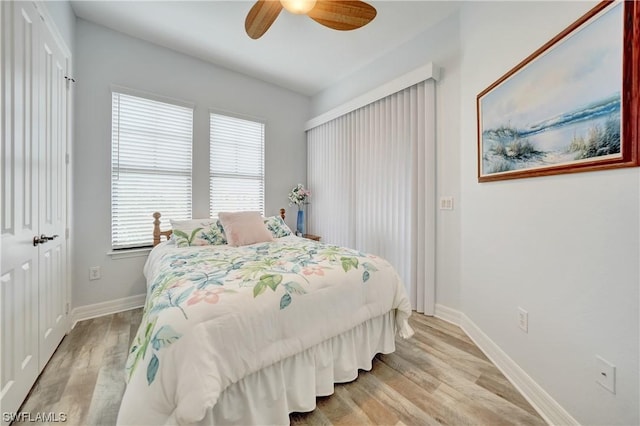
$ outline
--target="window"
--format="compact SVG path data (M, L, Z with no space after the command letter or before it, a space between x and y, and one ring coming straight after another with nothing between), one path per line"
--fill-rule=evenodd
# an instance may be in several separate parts
M263 123L212 113L210 117L210 201L211 217L216 217L220 211L258 211L264 214L264 131L265 127Z
M190 219L192 202L192 144L193 108L129 95L124 93L112 92L112 185L111 202L112 224L112 248L117 249L151 246L153 241L153 212L160 211L165 219Z

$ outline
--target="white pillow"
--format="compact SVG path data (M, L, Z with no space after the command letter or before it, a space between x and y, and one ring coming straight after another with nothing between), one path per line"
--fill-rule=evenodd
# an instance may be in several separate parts
M244 212L223 212L219 213L219 219L223 227L228 244L235 247L253 244L261 242L269 242L274 241L271 233L264 224L262 216L259 212L250 211Z
M227 243L220 221L215 219L194 219L182 221L170 220L173 232L172 235L176 243L177 247L213 245L223 245Z

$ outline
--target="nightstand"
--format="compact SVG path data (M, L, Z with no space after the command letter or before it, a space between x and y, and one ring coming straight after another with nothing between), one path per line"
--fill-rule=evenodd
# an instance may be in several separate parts
M303 234L303 238L304 238L316 241L320 241L321 237L319 236L314 235L310 234Z

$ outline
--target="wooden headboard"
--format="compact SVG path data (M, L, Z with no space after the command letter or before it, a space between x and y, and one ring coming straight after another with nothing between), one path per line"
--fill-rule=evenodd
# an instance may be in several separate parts
M160 221L161 213L155 211L153 214L154 219L153 242L154 247L161 242L161 236L165 236L167 240L171 237L172 230L162 231L160 229Z
M161 222L160 221L161 213L156 212L152 214L154 218L153 243L154 247L161 242L161 236L165 236L168 241L172 234L172 230L162 231L160 230L160 226ZM285 219L285 214L286 212L284 208L280 208L280 215L283 220Z

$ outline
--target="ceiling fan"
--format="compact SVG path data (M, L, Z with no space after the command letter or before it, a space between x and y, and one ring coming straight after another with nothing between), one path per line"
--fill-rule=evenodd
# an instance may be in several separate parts
M294 14L305 14L317 22L332 29L345 31L360 28L373 20L377 13L374 7L362 1L354 0L349 1L343 0L258 0L250 10L245 21L245 30L251 39L258 39L269 29L280 13L283 8Z

